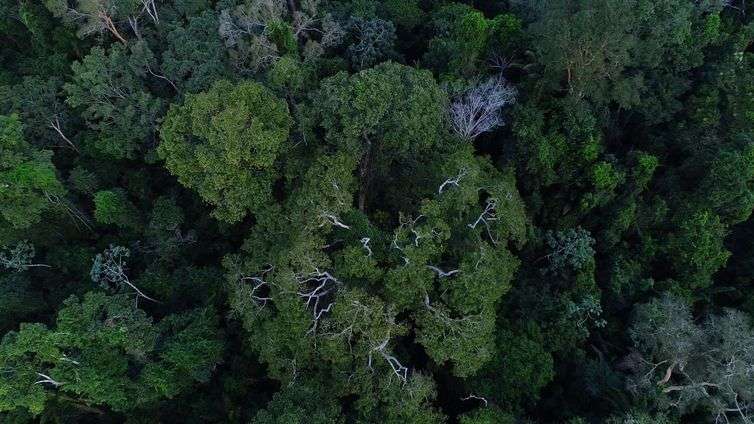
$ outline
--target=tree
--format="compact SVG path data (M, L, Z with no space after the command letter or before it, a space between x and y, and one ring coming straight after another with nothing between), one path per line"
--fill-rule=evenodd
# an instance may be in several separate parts
M96 255L94 259L90 273L90 276L93 282L101 284L104 288L109 289L113 288L117 291L128 290L132 290L137 294L137 298L142 297L153 302L158 302L148 296L132 283L126 273L127 264L126 260L130 255L129 249L121 246L112 246L101 253Z
M61 145L77 151L78 147L68 136L73 136L72 132L75 118L68 107L63 103L62 92L63 81L59 78L45 78L33 76L25 77L21 83L10 86L0 87L0 93L3 99L0 104L0 114L16 112L24 125L24 135L34 146L42 148Z
M125 229L129 228L137 230L140 226L138 212L135 206L127 199L126 194L122 189L115 189L111 190L102 190L94 194L94 203L95 207L94 216L98 223L106 225L115 225Z
M25 229L41 221L43 212L52 208L51 196L62 196L66 191L58 179L55 168L51 161L52 151L34 149L23 137L23 125L15 114L9 116L0 116L0 155L3 159L0 165L0 214L4 226L16 229Z
M720 222L720 217L707 211L699 211L688 217L684 217L680 223L680 229L668 240L669 254L673 259L673 265L681 279L681 282L688 285L688 289L700 288L709 286L711 276L726 263L730 255L723 245L723 241L727 233L727 227Z
M358 171L361 182L358 204L359 210L364 211L369 198L373 198L373 182L378 179L388 178L390 168L405 166L407 162L441 146L443 123L443 114L446 98L429 73L394 63L387 62L349 77L344 73L340 73L323 81L312 102L321 127L325 132L325 139L328 144L357 156L360 160Z
M745 423L751 421L754 406L751 389L754 379L749 371L754 364L754 353L750 348L754 340L754 332L750 317L739 311L728 309L721 315L710 316L700 325L694 322L688 304L669 295L638 307L631 331L632 339L643 356L635 366L635 390L654 391L660 405L676 408L683 412L699 407L711 414L717 420L740 420Z
M554 360L551 353L547 350L550 346L546 341L540 329L533 321L511 328L505 328L498 323L497 332L492 360L485 366L479 376L472 379L468 389L477 396L482 397L489 402L499 405L504 405L515 408L525 402L540 398L540 391L555 377Z
M393 51L393 44L395 40L395 28L392 22L383 20L378 18L368 20L356 17L351 19L348 26L349 31L353 40L351 44L347 47L347 52L352 68L359 70L368 68L385 59L395 55Z
M516 90L508 84L502 76L495 76L470 88L451 103L449 113L452 127L456 134L464 140L469 141L473 140L481 134L490 131L499 126L505 125L502 115L502 108L515 102Z
M35 255L35 250L33 245L26 240L24 240L19 242L13 247L3 249L0 253L0 265L7 269L19 272L35 267L49 267L49 265L32 263Z
M135 157L136 153L144 149L146 142L153 133L156 119L162 108L162 102L146 91L140 78L148 64L136 55L130 56L126 47L119 45L112 45L108 52L99 47L94 47L86 57L72 65L73 77L71 82L63 86L67 94L66 101L71 107L83 109L81 114L89 127L96 132L94 148L109 157L118 159Z
M714 13L721 6L715 2L690 3L685 1L671 0L658 3L647 0L598 2L588 1L567 1L522 3L538 19L526 30L533 39L538 62L543 66L544 82L554 89L563 88L575 96L588 98L601 106L614 101L623 108L644 108L645 116L655 122L672 117L671 112L682 105L665 97L670 90L671 97L679 95L685 88L683 72L699 64L702 56L701 51L710 40L699 36L698 42L691 42L690 29L709 13ZM666 63L674 70L669 72L662 69ZM674 106L669 110L661 110L671 102Z
M141 310L135 308L127 295L107 296L101 293L89 292L81 301L73 297L66 300L57 316L56 326L50 329L40 324L22 324L19 330L8 333L0 345L0 362L4 371L0 376L0 410L7 411L19 408L26 408L35 415L41 413L46 401L53 398L81 409L102 413L96 406L105 405L117 411L124 411L162 399L174 397L197 381L206 381L215 365L219 362L222 348L218 340L217 320L212 310L194 310L178 315L171 315L156 324Z
M252 0L236 6L222 9L219 16L219 33L229 50L231 61L239 72L246 75L258 73L267 69L283 56L301 57L305 60L315 59L322 55L325 49L339 45L344 36L345 30L326 10L324 3L318 0L301 2L298 7L295 2L287 2L272 0Z
M272 201L272 185L276 178L276 170L280 159L287 149L286 142L291 121L287 105L262 86L253 82L245 82L235 85L225 81L219 81L207 92L187 96L184 104L171 107L161 128L162 142L158 148L159 157L166 161L166 166L171 173L177 176L180 183L189 188L195 189L204 200L215 206L213 216L230 223L238 222L249 212L256 213Z
M566 273L569 269L579 271L586 265L592 261L595 251L592 247L595 241L587 231L580 227L578 228L555 232L549 231L546 235L547 243L551 251L546 257L549 263L547 270L553 273Z
M191 17L185 26L175 25L166 36L168 46L162 53L162 68L168 81L175 84L183 91L195 93L207 90L218 80L228 77L222 44L217 35L217 16L213 13L207 11L199 16Z
M469 76L474 72L480 61L485 61L488 44L494 25L492 21L485 18L482 12L464 4L453 2L436 9L432 17L432 25L434 32L434 37L429 40L429 48L423 59L426 64L435 69L441 74L447 74L454 77L462 77Z
M119 30L119 26L128 21L137 13L138 7L146 3L153 4L149 2L144 2L137 0L76 0L71 7L65 0L46 0L44 5L56 16L62 18L66 21L79 27L77 35L82 38L90 35L107 31L120 42L126 44L126 40ZM151 7L145 10L152 10Z

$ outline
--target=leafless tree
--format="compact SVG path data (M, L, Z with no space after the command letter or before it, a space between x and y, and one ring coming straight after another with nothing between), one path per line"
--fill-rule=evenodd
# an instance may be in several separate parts
M455 133L464 140L471 141L480 135L504 124L502 113L502 108L515 102L517 92L515 88L508 83L506 79L498 75L473 86L461 95L451 103L449 113L451 125Z

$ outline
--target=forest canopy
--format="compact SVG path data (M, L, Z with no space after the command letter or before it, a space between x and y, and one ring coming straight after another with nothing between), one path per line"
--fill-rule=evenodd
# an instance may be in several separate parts
M607 424L754 423L754 67L754 3L741 0L0 0L0 419L3 423L486 424Z

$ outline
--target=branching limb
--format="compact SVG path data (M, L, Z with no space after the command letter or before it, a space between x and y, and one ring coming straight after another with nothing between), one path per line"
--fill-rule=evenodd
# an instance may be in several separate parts
M299 286L299 290L295 293L305 301L306 306L312 308L313 324L307 332L308 335L316 332L320 320L325 313L330 312L334 302L330 302L325 306L323 306L324 300L330 295L335 292L341 283L327 271L321 271L315 267L315 272L305 275L297 274L295 277Z
M370 238L366 237L365 237L360 240L361 244L362 242L362 247L366 250L367 254L367 257L371 257L373 253L372 250L369 245L370 241Z
M468 225L469 228L474 229L481 223L485 226L488 235L493 244L497 245L498 243L497 239L493 235L490 228L490 222L498 220L495 209L497 201L495 198L488 199L484 210L474 222Z
M459 183L462 178L467 175L467 169L462 167L456 177L447 179L440 185L438 190L438 194L442 194L446 187L451 185L457 187L459 186Z
M49 121L49 127L53 129L72 149L78 153L80 151L71 140L63 133L58 114L53 117Z
M58 387L66 383L64 382L59 382L55 380L49 376L45 374L37 372L36 374L41 378L41 379L35 382L34 384L50 384L55 387Z
M427 265L427 268L433 271L437 274L438 278L444 278L452 276L460 272L460 270L456 269L448 271L444 271L437 267L429 265Z
M408 372L408 368L402 365L398 359L394 356L388 353L387 352L387 345L390 339L388 338L381 343L377 346L372 349L372 351L379 353L392 369L394 374L405 383L407 380ZM372 353L370 352L368 359L368 367L372 370Z
M463 401L470 400L478 400L484 403L484 406L487 407L488 405L488 401L486 398L472 394L470 394L466 397L460 399Z
M159 18L155 2L155 0L140 0L143 6L143 10L152 18L155 24L159 24Z
M319 225L321 227L328 223L331 225L350 230L351 227L341 222L339 218L335 215L331 213L327 212L323 212L319 216L326 221Z

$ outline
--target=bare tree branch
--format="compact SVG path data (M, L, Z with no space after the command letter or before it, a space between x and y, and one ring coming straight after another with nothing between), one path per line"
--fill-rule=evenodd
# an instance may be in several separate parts
M504 106L511 104L515 101L517 91L501 76L494 76L486 81L471 88L451 103L449 112L451 125L456 134L466 141L470 141L482 134L504 124L503 116L501 111Z

